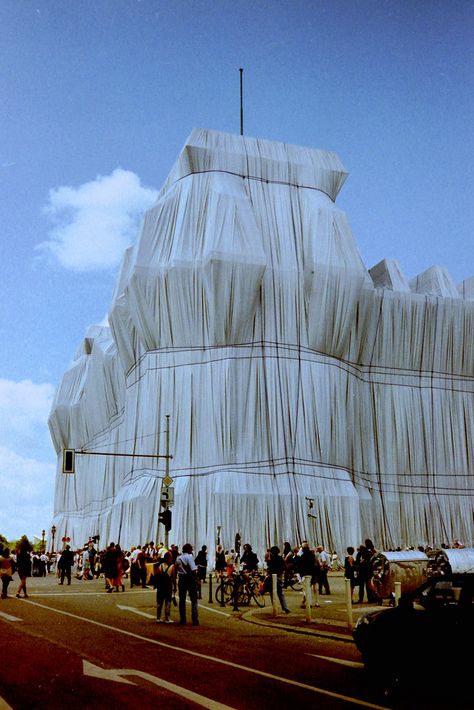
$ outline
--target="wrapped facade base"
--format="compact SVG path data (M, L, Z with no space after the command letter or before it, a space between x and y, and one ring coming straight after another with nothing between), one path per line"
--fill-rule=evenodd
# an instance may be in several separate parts
M335 198L347 174L335 154L198 129L192 133L153 208L146 213L138 244L126 252L109 315L110 328L91 327L73 365L59 385L49 423L58 458L54 525L78 546L94 534L127 547L164 538L157 525L165 460L149 456L165 453L165 417L169 414L171 459L169 466L175 497L170 542L215 545L218 527L223 546L231 548L237 532L263 556L268 546L307 539L342 553L370 536L378 549L473 539L474 305L470 289L452 288L447 272L433 270L411 287L394 261L382 262L369 272L361 260L345 214L335 207ZM61 449L77 449L75 475L61 474Z

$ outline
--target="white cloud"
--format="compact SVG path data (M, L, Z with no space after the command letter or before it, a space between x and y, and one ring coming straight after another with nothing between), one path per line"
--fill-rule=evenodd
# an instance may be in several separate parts
M114 267L120 262L125 248L135 241L139 225L144 212L155 202L157 194L156 190L142 186L139 177L131 171L117 169L109 176L99 176L93 181L83 184L76 188L63 186L51 190L45 211L56 225L49 235L49 239L37 247L50 253L65 267L81 271L104 269Z
M27 380L19 382L0 378L0 488L4 505L0 506L0 533L13 540L26 533L31 540L34 535L40 535L42 529L48 527L53 513L54 483L56 467L55 456L50 440L47 422L54 395L54 386L48 383L36 384Z

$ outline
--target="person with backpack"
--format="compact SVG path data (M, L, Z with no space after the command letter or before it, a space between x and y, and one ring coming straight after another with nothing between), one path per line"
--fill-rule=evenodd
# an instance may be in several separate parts
M162 558L156 569L155 580L157 607L157 623L162 623L161 614L164 603L164 623L174 623L170 616L171 603L176 592L176 574L175 565L173 564L171 552L167 551Z

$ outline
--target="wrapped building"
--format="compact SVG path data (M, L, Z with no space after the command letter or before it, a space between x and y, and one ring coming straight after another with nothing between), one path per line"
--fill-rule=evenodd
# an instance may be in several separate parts
M217 530L225 547L232 547L236 533L262 553L270 544L308 540L340 552L370 536L379 549L426 543L434 545L458 539L473 543L474 445L474 277L456 286L445 269L434 266L408 282L395 260L386 259L368 270L361 259L346 216L334 203L347 174L337 156L329 152L207 130L194 130L144 221L138 241L126 251L109 312L109 327L91 327L57 390L48 425L58 456L54 518L59 537L68 535L76 546L98 533L103 543L112 539L127 547L164 537L157 525L166 460L148 456L165 452L165 417L169 414L169 469L175 496L170 542L215 545ZM62 449L78 450L75 475L61 473Z

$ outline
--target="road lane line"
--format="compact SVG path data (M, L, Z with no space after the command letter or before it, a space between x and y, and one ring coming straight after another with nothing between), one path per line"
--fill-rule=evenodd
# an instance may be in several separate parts
M208 710L235 710L235 708L218 702L187 689L169 682L163 679L143 671L132 669L104 669L83 659L83 671L85 675L112 681L132 684L135 685L132 681L127 680L121 676L137 676L148 681L173 693L204 707Z
M207 611L222 615L228 617L232 617L232 614L228 613L229 612L224 612L219 609L215 609L210 607L207 607L201 604L198 604L199 608L205 610L203 611ZM188 599L187 602L188 604L192 604L191 603Z
M5 620L14 622L15 621L20 621L24 620L22 619L6 613L4 612L0 612L0 617L5 619Z
M119 609L129 611L139 615L147 618L154 619L156 618L156 615L154 615L141 611L134 607L127 606L118 604L115 605L119 608Z
M305 654L316 658L332 662L338 664L350 667L357 668L364 668L364 663L358 662L331 657L310 653Z
M365 707L371 708L374 710L389 710L388 708L356 698L344 695L318 687L296 681L253 668L188 649L179 647L166 642L147 637L142 636L133 632L113 627L108 624L74 614L66 611L53 608L28 599L23 603L39 607L39 608L72 618L78 621L85 622L105 629L114 632L158 646L181 653L199 658L246 672L291 686L295 686L315 693Z

